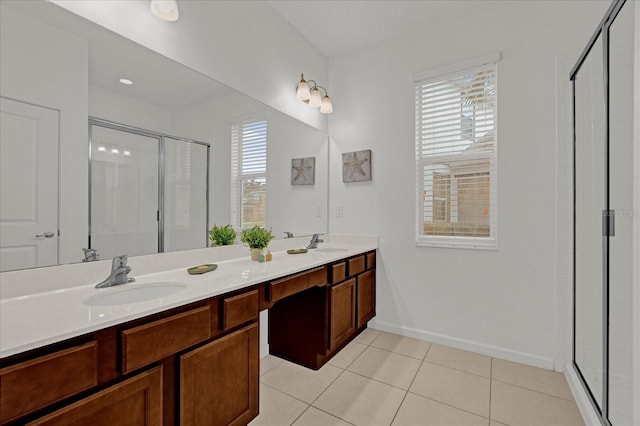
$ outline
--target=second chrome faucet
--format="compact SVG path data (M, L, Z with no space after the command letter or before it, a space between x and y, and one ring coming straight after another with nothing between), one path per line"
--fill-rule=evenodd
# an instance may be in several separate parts
M317 248L317 244L323 242L323 240L319 238L322 235L320 234L313 234L312 238L309 245L305 248L310 249L315 249Z
M112 266L110 274L106 279L95 286L95 288L104 288L134 282L136 279L128 277L128 273L131 271L131 267L127 266L128 256L126 255L121 255L113 258Z

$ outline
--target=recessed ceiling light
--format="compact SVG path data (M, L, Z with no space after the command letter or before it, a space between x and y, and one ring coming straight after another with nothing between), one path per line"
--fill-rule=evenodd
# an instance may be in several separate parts
M120 152L117 146L114 146L112 147L110 152L113 154L119 154Z
M99 145L98 147L98 151L105 152L107 151L106 147L102 145Z
M119 78L119 82L125 85L131 85L134 83L130 80L125 78L121 78L120 80Z
M123 155L127 156L131 156L131 151L125 148L123 152Z

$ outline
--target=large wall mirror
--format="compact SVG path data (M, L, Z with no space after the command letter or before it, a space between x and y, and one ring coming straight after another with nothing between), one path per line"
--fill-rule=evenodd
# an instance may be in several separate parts
M158 246L156 233L158 219L173 220L174 228L165 227L165 251L207 247L207 226L251 223L253 210L263 208L266 226L279 238L288 230L296 235L327 231L327 193L328 143L326 134L267 106L250 97L69 12L49 2L3 1L0 5L0 95L2 102L0 233L0 262L3 271L82 261L91 230L99 216L114 231L130 238L125 254L141 254L133 245L143 239L151 247ZM158 209L166 209L161 219L154 210L151 223L139 221L141 213L124 214L114 200L126 206L159 203L156 198L163 199ZM188 183L167 176L159 180L157 164L166 161L164 173L170 168L182 167L178 174ZM166 189L182 185L188 187L169 203ZM120 182L106 190L89 181L100 178ZM97 238L93 240L103 260L115 254L97 247ZM254 160L266 150L266 162L262 165ZM179 240L191 234L196 243ZM301 159L309 159L300 175ZM120 79L129 79L133 84L121 84ZM243 192L247 209L242 208Z

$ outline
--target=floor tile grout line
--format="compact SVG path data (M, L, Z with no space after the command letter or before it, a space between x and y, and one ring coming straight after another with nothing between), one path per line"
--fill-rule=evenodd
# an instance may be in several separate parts
M376 349L377 349L392 353L405 356L410 358L418 360L423 361L426 356L426 354L421 358L414 356L408 355L405 353L398 352L384 348L379 347L370 345L369 347ZM428 353L428 348L427 351Z
M338 379L346 370L339 367L334 366L332 367L340 369L342 370L320 393L310 404L310 405L314 406L313 405ZM317 409L318 407L313 406Z
M311 406L312 405L307 405L307 407L289 424L289 426L292 426L304 413L308 411Z
M487 420L490 420L490 418L481 414L476 413L460 407L453 405L449 403L438 400L409 390L408 393L410 393L419 397L427 399L455 409Z
M427 363L429 364L447 368L452 370L461 372L469 374L478 377L486 379L491 380L491 377L474 373L447 365L437 363L430 361L425 360L423 363Z
M259 382L262 384L276 391L294 399L307 405L311 405L311 404L299 398L281 390L273 386L263 382Z
M408 389L404 389L399 387L382 381L378 379L372 378L356 372L349 370L344 370L344 372L348 372L350 373L366 379L370 380L389 386L402 391L408 391Z
M349 425L353 425L355 426L354 423L352 423L334 414L316 406L310 405L310 407L329 415L342 421L349 424Z
M577 404L575 400L573 399L564 398L559 396L538 390L515 384L501 380L496 379L492 379L490 380L498 382L504 384L505 384L522 389L523 389L540 394L551 397L563 400L568 402L572 402Z
M397 409L391 421L390 425L392 425L395 420L396 417L403 405L406 398L409 393L412 386L419 372L422 367L422 363L425 361L422 361L420 365L416 371L404 395L402 400ZM430 344L429 348L425 354L425 358L430 349L431 345Z
M433 343L428 341L429 345L425 354L422 359L422 362L425 362L427 357L433 346Z
M361 357L364 352L370 347L368 345L367 348L366 348L361 352L344 368L342 369L346 371L357 359ZM329 363L330 365L330 360ZM340 368L342 367L337 367Z
M408 393L408 389L404 394L402 400L398 406L389 424L391 426L395 420L396 417L402 407L403 404L409 392Z

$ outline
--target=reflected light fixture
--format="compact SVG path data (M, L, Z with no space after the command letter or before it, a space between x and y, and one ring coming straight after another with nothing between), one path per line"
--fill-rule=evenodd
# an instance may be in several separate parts
M174 21L178 20L179 16L177 0L151 0L150 4L150 8L153 13L158 17L166 21Z
M110 152L113 154L118 154L120 153L119 149L115 144L113 147L112 145Z
M119 81L121 84L126 85L132 85L133 83L133 81L129 79L125 78L120 78Z
M107 148L103 145L99 145L97 149L98 151L102 152L106 152L107 150Z
M332 103L327 91L324 87L317 85L315 81L310 79L311 80L306 81L303 74L301 74L301 78L296 89L296 98L310 105L309 106L317 108L320 107L320 112L324 114L328 114L333 112L333 108ZM322 97L319 89L324 90L324 97ZM309 83L313 84L310 89Z

